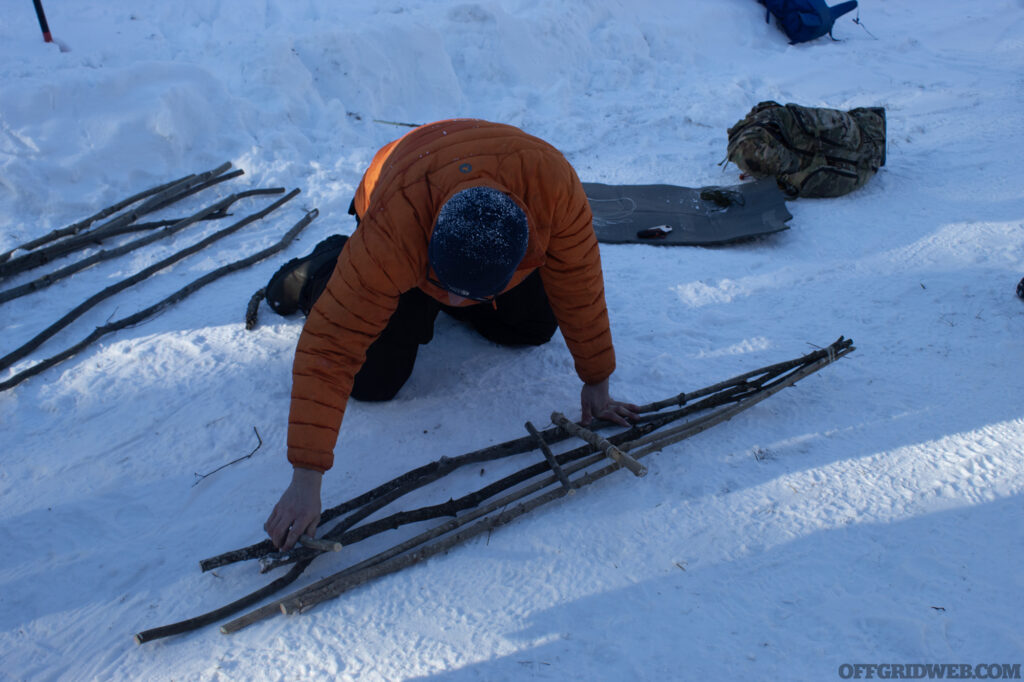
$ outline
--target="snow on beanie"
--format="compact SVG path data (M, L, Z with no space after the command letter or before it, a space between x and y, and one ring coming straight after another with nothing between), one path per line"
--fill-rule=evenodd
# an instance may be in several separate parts
M429 244L428 253L430 264L444 288L460 296L473 299L485 299L502 291L511 279L526 252L529 235L527 217L521 208L505 193L489 187L479 186L457 192L442 207L438 215Z

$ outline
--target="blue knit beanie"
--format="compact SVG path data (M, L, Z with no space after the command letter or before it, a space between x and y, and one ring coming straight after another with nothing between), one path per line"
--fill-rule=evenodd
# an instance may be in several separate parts
M464 298L485 299L499 293L506 287L526 253L529 236L527 218L523 210L505 193L489 187L479 186L457 192L441 207L429 242L428 253L430 264L444 288Z

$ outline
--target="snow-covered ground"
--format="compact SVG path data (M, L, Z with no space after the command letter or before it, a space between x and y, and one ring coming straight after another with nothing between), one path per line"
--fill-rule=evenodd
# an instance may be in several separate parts
M278 213L99 306L0 378L55 353L107 321L140 310L203 273L272 243L309 207L321 215L283 256L215 283L179 305L0 395L0 679L78 679L838 679L842 663L1024 663L1024 303L1012 293L1024 270L1024 2L1008 0L973 3L861 0L861 27L845 16L829 39L791 47L755 1L529 0L363 2L206 0L101 2L45 0L52 32L70 51L42 43L29 0L8 0L0 28L0 253L150 186L230 160L247 174L212 193L281 185L303 193ZM721 426L646 459L645 480L621 473L474 542L295 617L277 617L228 638L214 628L137 647L131 634L219 607L267 582L247 563L201 575L197 560L262 539L262 523L289 479L284 449L292 353L302 322L264 312L261 327L246 333L241 322L246 300L280 264L332 233L353 231L345 209L373 151L406 130L388 123L471 116L515 124L561 148L585 180L615 183L723 184L738 181L735 166L722 167L728 127L766 99L837 108L885 106L889 132L887 166L862 189L841 199L792 201L791 230L743 245L710 249L602 246L618 363L613 394L639 403L659 399L800 354L845 335L856 340L856 353ZM335 504L417 465L522 435L524 420L545 424L552 409L578 415L578 381L561 340L528 351L496 348L443 316L409 383L391 404L351 403L323 500ZM1 353L10 352L86 297L216 228L208 224L0 307ZM480 486L476 471L438 487L439 500ZM194 478L254 449L254 426L264 441L257 454L193 486ZM345 566L344 555L315 562L298 586Z

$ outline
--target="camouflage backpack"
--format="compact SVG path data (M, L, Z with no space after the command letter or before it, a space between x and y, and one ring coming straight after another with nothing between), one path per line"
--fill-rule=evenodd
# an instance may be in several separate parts
M766 101L756 105L746 117L728 130L728 160L737 164L744 172L759 178L774 176L780 187L789 197L833 197L842 195L861 187L885 162L886 119L884 109L880 107L858 108L847 112Z

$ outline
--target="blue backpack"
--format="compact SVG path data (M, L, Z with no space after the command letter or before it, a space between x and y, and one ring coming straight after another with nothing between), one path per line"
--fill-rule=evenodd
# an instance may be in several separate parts
M857 0L849 0L830 8L824 0L758 0L767 7L766 21L769 21L769 15L774 15L777 24L790 39L791 44L809 41L830 33L836 19L857 7Z

